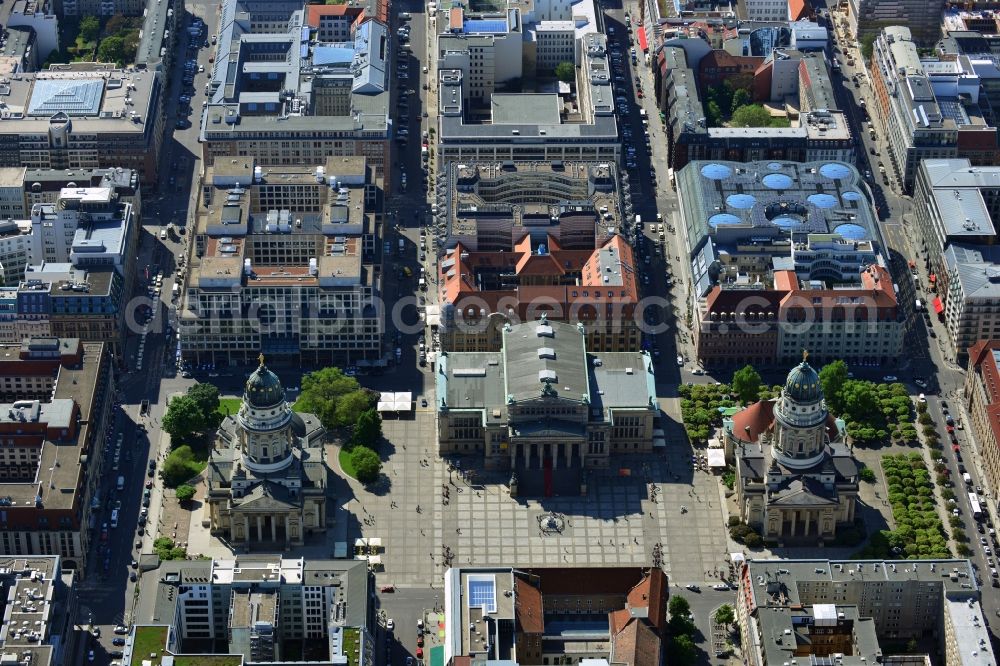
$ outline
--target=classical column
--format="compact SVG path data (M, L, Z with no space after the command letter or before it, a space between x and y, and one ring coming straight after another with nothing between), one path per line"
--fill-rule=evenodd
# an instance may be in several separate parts
M243 515L244 529L244 539L248 544L250 540L250 529L249 516L246 514Z
M557 454L559 445L556 443L548 445L550 452L550 456L552 460L552 467L554 471L557 468L558 458Z
M566 467L571 469L573 465L573 450L576 445L572 443L567 443L565 451L566 459Z
M277 515L270 516L271 532L272 541L275 542L277 541L276 531Z
M797 520L797 510L793 510L791 513L791 528L790 532L791 532L790 536L796 536Z
M291 541L290 530L290 525L289 516L286 514L284 518L285 536L285 542L287 543Z
M809 534L811 523L811 519L812 511L805 511L805 528L804 532L807 537Z
M258 541L263 541L263 519L262 515L256 515L256 521L257 533Z

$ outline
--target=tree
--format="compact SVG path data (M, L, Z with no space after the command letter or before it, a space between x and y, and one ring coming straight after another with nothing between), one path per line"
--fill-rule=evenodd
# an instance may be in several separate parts
M761 105L747 105L734 110L730 122L731 127L768 127L771 123L771 117L767 110Z
M745 89L740 88L734 91L730 107L730 113L734 112L739 108L750 104L752 100L749 92Z
M176 488L175 493L176 497L179 502L186 502L194 498L196 491L195 487L188 484L182 484Z
M718 103L714 100L709 100L706 105L707 124L710 126L716 127L721 125L723 119L721 109Z
M754 402L758 399L762 382L761 376L751 365L747 365L735 372L733 376L731 385L734 392L738 395L741 402L746 403Z
M674 636L670 641L669 650L671 656L667 663L683 666L695 663L697 655L697 650L693 640L689 635Z
M846 363L842 360L837 360L823 366L820 370L818 374L826 402L835 413L839 413L842 408L842 404L840 396L844 386L848 379L848 369Z
M368 392L363 389L359 389L342 397L338 403L335 411L336 423L339 427L344 427L356 424L363 413L372 407L372 402Z
M297 404L302 411L315 413L326 428L331 429L355 424L361 413L371 407L371 401L367 392L362 389L354 378L346 375L339 368L329 367L304 375L302 382L302 391ZM341 402L345 402L344 408L339 408Z
M84 42L93 42L98 38L100 31L100 23L97 17L92 15L88 15L81 20L79 26L80 36Z
M351 452L351 461L356 471L358 480L364 483L370 483L378 479L381 469L382 463L377 453L371 449L364 446L357 446Z
M573 83L576 77L575 66L572 62L564 61L557 64L554 70L555 76L561 81L568 83Z
M101 41L97 51L97 57L100 62L123 64L126 59L126 48L125 41L122 36L112 35Z
M860 470L859 475L860 479L865 482L870 483L874 483L876 480L876 474L871 468L865 467Z
M734 622L735 618L734 610L732 606L728 604L724 604L717 609L713 618L715 623L721 625L728 627Z
M116 14L109 18L105 25L105 33L109 35L114 35L124 31L128 26L128 20L123 14Z
M374 448L382 435L382 420L376 409L368 409L360 415L355 426L352 438L352 445L360 445L375 449Z
M196 383L188 389L187 396L194 400L198 407L202 415L202 420L203 428L213 428L218 426L221 421L219 391L217 387L208 383Z
M873 47L876 36L873 32L873 34L869 34L861 36L861 53L864 60L869 61L871 60L873 53Z
M162 421L162 429L174 440L184 440L192 434L202 429L204 422L204 416L195 399L188 395L172 397Z
M678 616L686 616L690 614L690 604L685 597L679 595L675 595L670 598L668 608L669 614L671 617Z
M177 448L169 454L162 465L160 475L167 487L176 487L195 476L200 470L200 466L195 460L191 447L184 445Z

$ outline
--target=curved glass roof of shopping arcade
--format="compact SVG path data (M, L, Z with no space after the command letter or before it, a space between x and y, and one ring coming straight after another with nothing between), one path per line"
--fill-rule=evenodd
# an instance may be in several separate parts
M797 240L809 234L839 234L838 229L850 228L850 234L842 234L852 241L871 240L882 246L872 207L859 174L851 165L840 162L814 162L806 163L770 161L745 163L714 161L700 161L687 164L677 176L678 193L693 255L710 236L715 246L738 242L779 240L783 237Z

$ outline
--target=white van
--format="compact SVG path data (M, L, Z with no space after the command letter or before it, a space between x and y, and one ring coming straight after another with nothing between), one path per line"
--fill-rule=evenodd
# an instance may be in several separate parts
M117 482L116 487L118 491L120 491L124 490L125 481L125 477L123 476L119 476L117 480Z
M119 514L119 509L114 509L111 514L110 524L111 528L117 528L118 524Z
M159 236L160 240L166 240L167 238L167 233L166 229L161 229Z
M971 486L972 484L972 479L969 473L965 472L962 477L964 482L967 486Z

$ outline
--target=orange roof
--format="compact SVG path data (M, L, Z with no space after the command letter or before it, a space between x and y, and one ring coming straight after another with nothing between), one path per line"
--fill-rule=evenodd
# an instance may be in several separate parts
M742 410L734 415L732 433L738 439L751 443L756 442L761 434L768 431L772 427L774 419L773 412L773 402L769 400L758 402Z
M307 25L313 28L319 28L322 18L326 16L339 16L352 15L356 17L363 12L363 8L349 6L345 4L337 5L322 5L312 4L308 6L306 21Z
M666 629L666 616L665 612L666 604L665 593L667 585L666 574L660 569L651 569L644 579L629 591L627 601L629 608L648 608L647 616L651 625L661 632Z
M801 20L808 17L811 11L807 0L789 0L788 4L790 20L795 21Z
M525 633L534 634L542 634L544 630L544 611L542 594L540 590L521 578L515 576L514 589L516 605L515 609L517 621Z
M452 31L460 31L464 25L464 10L460 7L453 7L449 13L449 29Z
M774 272L774 289L781 291L788 291L799 288L799 281L794 271L786 270Z

